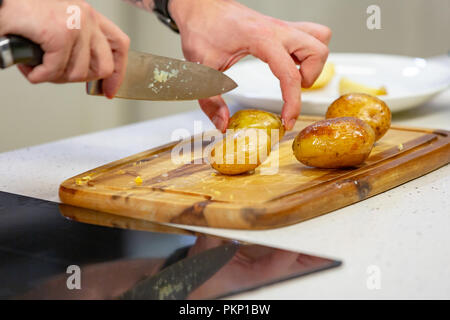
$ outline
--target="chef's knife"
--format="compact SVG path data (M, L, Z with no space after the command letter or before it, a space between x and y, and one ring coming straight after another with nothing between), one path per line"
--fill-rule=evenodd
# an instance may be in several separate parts
M142 100L195 100L223 94L237 87L236 83L221 72L200 64L139 52L129 51L126 74L123 82L116 95L119 98ZM42 63L43 52L40 46L28 40L18 36L9 35L0 38L0 67L5 68L18 63L34 66ZM87 93L91 95L103 95L102 86L102 80L87 82Z

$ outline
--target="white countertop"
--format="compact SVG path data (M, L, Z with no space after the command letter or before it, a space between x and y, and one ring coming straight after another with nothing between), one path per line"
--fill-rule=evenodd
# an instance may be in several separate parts
M262 299L292 299L315 298L334 299L357 298L450 298L450 165L386 192L329 214L298 224L278 229L261 231L242 231L191 227L190 229L246 241L339 259L344 263L340 267L241 295L237 298ZM58 187L63 180L101 165L168 142L174 129L185 128L193 132L194 120L202 120L204 130L212 129L212 125L200 111L196 111L158 119L109 130L0 154L0 190L52 201L58 201ZM419 127L436 128L450 130L450 90L420 108L394 115L394 123ZM380 289L369 289L366 284L373 271L371 265L380 271Z

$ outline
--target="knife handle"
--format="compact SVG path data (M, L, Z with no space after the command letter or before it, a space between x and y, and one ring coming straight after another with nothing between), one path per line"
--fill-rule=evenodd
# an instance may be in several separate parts
M0 37L0 68L4 69L18 63L27 65L33 67L42 64L44 52L39 45L31 41L20 36L12 35L8 35Z
M33 67L42 64L44 52L39 45L23 37L15 35L8 35L0 37L0 68L4 69L18 63L27 65ZM87 93L91 95L103 95L103 82L101 79L87 82L86 87Z
M97 80L95 80L87 82L86 85L86 90L87 94L91 95L102 96L104 95L103 90L103 80L101 79Z

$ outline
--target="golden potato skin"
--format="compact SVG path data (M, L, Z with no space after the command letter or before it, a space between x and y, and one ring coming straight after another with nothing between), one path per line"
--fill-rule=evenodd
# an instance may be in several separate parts
M363 163L369 155L375 142L375 134L372 128L364 121L354 117L342 117L319 121L303 129L294 140L292 146L295 157L302 163L309 166L321 168L337 168L352 167Z
M227 129L234 130L233 134L234 136L232 140L222 140L215 144L212 149L210 155L210 163L213 168L222 174L231 175L241 174L255 169L266 159L271 150L271 129L279 129L279 141L284 136L285 130L281 120L279 116L269 112L251 109L237 111L230 119ZM247 140L243 143L238 144L238 139L242 139L252 128L258 136L257 140ZM235 152L227 154L226 143L233 143ZM221 147L223 156L220 163L215 159L216 153ZM239 163L237 156L238 151L245 155L245 159L244 163ZM256 157L256 161L251 161ZM264 131L258 133L262 129ZM237 150L239 146L241 150Z
M279 141L284 136L285 130L280 117L278 115L268 112L259 110L251 109L247 109L245 110L241 110L235 113L229 120L228 129L234 129L234 130L251 128L258 129L266 129L269 137L271 137L271 129L279 129Z
M252 138L246 138L246 130L241 130L232 136L231 136L216 143L213 147L210 154L209 161L212 167L220 173L228 175L235 175L244 173L253 170L261 164L267 157L270 152L267 146L267 142L269 142L269 138L265 132L266 131L259 132ZM228 142L234 144L234 149L226 148ZM239 151L242 156L244 161L239 162L238 157ZM222 150L222 155L220 155L219 150ZM216 159L216 152L219 159ZM240 143L237 142L241 138ZM257 132L257 129L252 131Z
M343 95L332 103L329 107L326 114L326 118L349 117L356 117L367 122L371 126L375 133L377 142L387 131L390 127L391 123L391 112L385 102L376 97L367 94L357 93L351 93Z

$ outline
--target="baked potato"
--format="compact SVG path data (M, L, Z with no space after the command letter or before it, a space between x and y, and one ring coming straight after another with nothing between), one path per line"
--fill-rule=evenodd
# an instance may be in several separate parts
M244 173L253 170L261 164L266 159L270 152L268 148L269 138L265 130L260 130L251 128L237 131L233 134L229 134L225 135L224 139L216 143L213 147L210 154L209 161L212 167L220 173L228 175L235 175Z
M359 93L350 93L342 96L333 102L329 107L326 113L326 119L341 117L356 117L367 122L371 126L375 133L375 138L377 142L387 131L390 127L391 123L391 112L385 102L376 97L367 94Z
M270 150L272 146L271 143L271 138L272 130L274 129L278 130L278 141L284 136L285 130L280 117L277 115L269 112L258 110L250 109L245 110L241 110L237 112L230 118L229 123L227 129L231 129L236 130L253 128L254 129L266 129L269 139L268 149ZM272 139L277 139L275 135Z
M321 168L339 168L356 166L364 162L371 152L375 139L375 134L372 128L363 120L353 117L342 117L319 121L303 129L293 141L292 149L297 160L306 165Z

